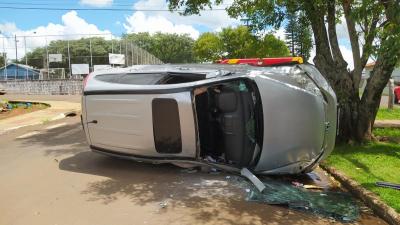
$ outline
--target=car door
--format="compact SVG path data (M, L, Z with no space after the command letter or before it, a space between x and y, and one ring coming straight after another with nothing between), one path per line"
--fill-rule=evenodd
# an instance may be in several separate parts
M162 157L196 157L196 136L194 118L191 96L191 92L187 92L164 94L119 94L89 95L85 96L85 100L86 120L90 142L92 146L98 147L121 153L139 156Z

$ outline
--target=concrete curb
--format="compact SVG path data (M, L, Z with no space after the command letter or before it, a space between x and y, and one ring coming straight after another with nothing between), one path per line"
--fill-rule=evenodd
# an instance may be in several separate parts
M372 209L374 213L390 224L393 225L400 225L400 214L398 213L392 208L385 203L374 193L366 189L359 184L355 181L351 179L341 172L332 167L320 163L320 167L331 175L336 179L346 188L354 195L362 200L366 205Z
M374 128L400 128L400 120L376 120L374 124Z

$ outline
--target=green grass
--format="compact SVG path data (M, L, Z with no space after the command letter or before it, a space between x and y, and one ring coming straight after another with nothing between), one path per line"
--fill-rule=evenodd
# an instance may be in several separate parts
M325 162L327 165L332 166L343 172L366 188L376 193L385 202L392 207L398 212L400 212L400 191L388 188L377 187L374 182L381 181L396 183L400 184L400 145L395 143L372 142L367 144L358 146L341 145L336 147L332 154L329 156ZM375 132L388 134L389 133L397 134L398 131L376 131Z
M397 107L391 110L383 108L380 108L378 111L376 118L376 120L400 120L400 108Z
M378 139L377 140L394 143L400 144L400 128L374 128L373 131L374 136Z
M374 128L373 130L373 134L376 136L387 137L395 137L400 138L400 128Z

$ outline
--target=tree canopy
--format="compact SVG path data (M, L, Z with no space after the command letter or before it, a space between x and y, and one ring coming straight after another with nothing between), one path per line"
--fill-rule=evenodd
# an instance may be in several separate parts
M235 18L246 18L252 30L264 30L271 27L280 28L288 18L289 12L297 12L305 15L311 26L315 43L316 55L313 60L316 66L335 90L340 108L339 140L344 141L354 140L359 142L372 139L372 129L380 102L381 94L389 79L394 68L400 57L400 0L345 0L341 1L335 0L299 0L295 1L289 0L276 1L272 0L233 0L233 4L227 7L228 14ZM207 0L169 0L170 9L183 9L182 15L197 14L206 7L211 7L211 4L222 4L222 0L213 1ZM345 18L351 49L353 54L354 68L350 72L339 45L339 41L336 29L336 25L341 18ZM376 63L364 92L360 96L359 89L362 72L368 60L372 54L376 54Z
M0 68L5 66L5 53L2 53L0 56Z
M287 23L285 27L285 32L286 42L293 56L299 56L303 57L304 61L308 61L312 47L312 35L310 25L308 19L304 15L294 12L287 15Z
M27 64L36 68L47 68L47 53L52 54L63 54L62 62L50 62L50 68L69 68L69 64L68 55L70 55L71 64L76 63L85 63L91 66L96 65L109 64L108 53L125 54L128 65L139 63L149 63L148 59L149 55L137 47L142 48L162 61L168 63L186 63L194 61L193 50L192 51L194 40L187 35L157 33L153 35L146 33L139 33L135 34L125 34L122 39L106 40L100 37L83 38L76 40L61 40L51 41L47 47L40 47L36 48L32 51L27 53L25 57L19 60L24 63L27 56ZM68 46L70 51L68 54ZM135 56L131 53L134 52Z
M224 28L219 32L212 33L208 32L201 35L195 42L193 50L196 57L199 61L214 61L223 58L240 58L263 57L280 57L289 55L289 51L284 41L277 39L273 34L268 34L260 37L253 34L249 28L245 26L239 26L235 28L230 27Z
M208 62L212 62L222 58L223 56L223 52L222 43L219 36L216 33L206 32L202 34L201 34L197 40L195 42L193 47L193 51L195 56L198 61Z
M69 68L68 55L68 44L69 46L71 59L71 63L84 63L91 64L91 59L90 55L92 54L92 59L93 65L108 64L108 53L120 51L119 44L114 43L114 50L112 50L112 45L111 41L108 41L103 38L97 37L90 38L84 38L77 40L61 40L51 41L47 47L40 47L36 48L32 51L27 53L25 57L18 61L21 62L25 62L25 58L26 56L28 65L32 66L36 68L47 68L47 53L52 54L62 54L63 56L62 62L51 62L50 65L51 68Z
M146 32L144 33L125 34L123 38L129 41L133 41L136 45L146 50L158 58L162 61L166 63L189 63L195 61L192 48L193 50L194 40L187 34L175 34L161 33L159 32L153 35Z

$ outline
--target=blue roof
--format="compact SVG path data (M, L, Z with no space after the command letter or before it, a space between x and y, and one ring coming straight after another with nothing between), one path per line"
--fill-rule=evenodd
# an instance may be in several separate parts
M5 67L0 68L0 80L4 80L25 79L39 79L39 74L40 74L39 70L37 70L29 66L21 64L10 63Z

